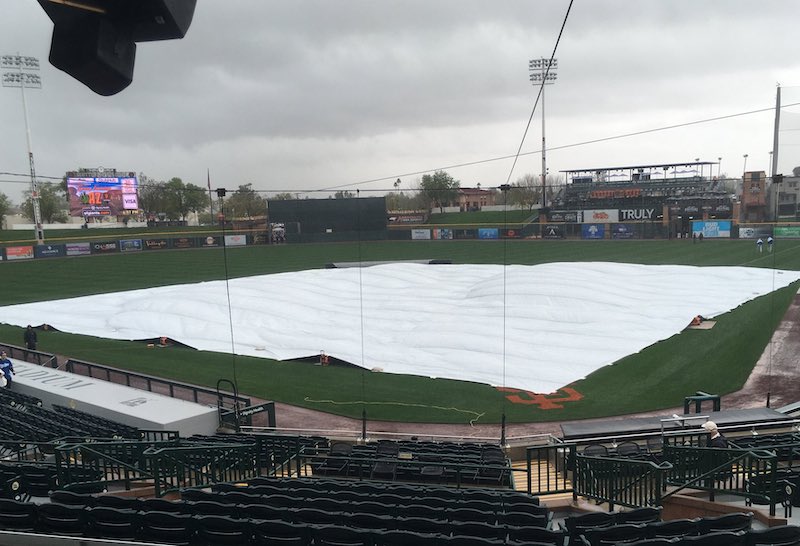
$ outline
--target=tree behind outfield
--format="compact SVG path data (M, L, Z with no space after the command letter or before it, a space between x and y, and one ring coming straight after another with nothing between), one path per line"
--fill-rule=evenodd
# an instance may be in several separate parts
M252 188L252 184L248 183L240 186L224 203L224 211L226 218L251 218L266 215L266 199L259 194Z
M177 219L186 220L186 216L191 212L196 212L205 209L209 202L207 193L205 189L199 186L189 183L184 183L180 178L174 177L164 185L165 201L168 210L164 211L170 219Z
M509 203L531 211L534 205L540 201L541 195L541 184L539 179L531 174L525 174L514 183L509 191Z
M5 217L8 213L11 207L11 203L7 196L4 193L0 193L0 229L3 229L3 225L4 223Z
M443 208L450 203L457 200L460 182L456 180L445 171L439 170L432 175L428 174L422 176L419 191L427 207L438 207L442 213Z
M39 195L39 204L42 222L47 224L67 222L67 203L66 198L59 184L47 183L41 183L38 185ZM33 223L34 220L33 203L30 190L25 192L25 199L21 206L21 210L24 216Z

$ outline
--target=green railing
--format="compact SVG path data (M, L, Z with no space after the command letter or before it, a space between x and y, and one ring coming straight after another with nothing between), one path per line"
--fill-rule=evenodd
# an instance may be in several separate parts
M732 448L725 449L678 445L664 445L664 457L672 462L672 469L668 476L666 484L677 487L664 496L671 496L685 489L691 489L708 491L710 500L714 501L717 493L744 497L749 500L769 504L770 515L774 516L776 512L776 504L781 503L785 494L778 472L779 466L777 452L768 450L752 450ZM755 483L759 484L758 491L750 486Z
M259 471L255 444L218 444L202 446L150 448L144 453L152 468L156 496L160 497L166 493L186 487L200 487L216 483L242 481L258 475Z
M66 444L55 447L55 457L60 487L67 489L88 488L94 484L100 486L115 482L128 491L134 482L153 485L157 496L183 487L208 485L222 481L235 481L249 478L258 474L256 444L194 444L182 447L175 442L99 442L95 443Z
M127 490L131 488L131 483L135 481L151 481L154 477L145 454L146 449L159 445L174 445L176 442L155 442L117 441L115 442L66 443L54 447L54 452L58 475L58 482L62 488L79 487L86 485L87 475L94 475L104 482L119 482Z
M542 446L533 446L526 448L527 492L536 495L542 495L574 492L570 478L573 473L576 450L576 444L555 444Z
M575 460L574 485L573 497L581 496L609 503L609 510L613 510L615 505L631 507L660 506L666 477L673 467L665 461L659 464L646 460L576 455Z

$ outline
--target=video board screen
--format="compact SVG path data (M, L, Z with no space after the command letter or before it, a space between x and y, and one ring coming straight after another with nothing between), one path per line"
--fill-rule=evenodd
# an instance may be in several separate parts
M137 193L138 183L136 177L98 177L94 178L67 178L69 201L70 216L82 217L113 216L121 215L125 211L138 210L138 197Z

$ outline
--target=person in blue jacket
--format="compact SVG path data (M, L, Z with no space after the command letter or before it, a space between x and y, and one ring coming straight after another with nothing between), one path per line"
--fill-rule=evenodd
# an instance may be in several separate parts
M10 388L12 381L12 377L15 373L12 361L7 357L7 353L3 350L0 354L0 368L6 381L6 387Z

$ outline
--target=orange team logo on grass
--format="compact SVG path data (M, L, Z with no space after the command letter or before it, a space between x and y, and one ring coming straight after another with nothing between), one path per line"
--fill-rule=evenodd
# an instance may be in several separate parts
M541 410L563 409L562 403L580 401L584 396L571 387L565 387L554 393L548 394L541 394L514 388L496 387L498 391L506 392L511 394L506 395L507 400L515 404L532 405L538 405Z

